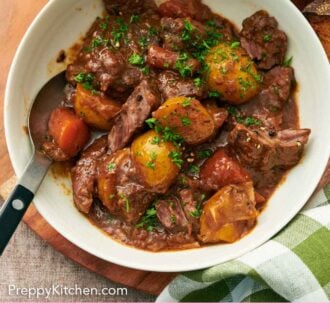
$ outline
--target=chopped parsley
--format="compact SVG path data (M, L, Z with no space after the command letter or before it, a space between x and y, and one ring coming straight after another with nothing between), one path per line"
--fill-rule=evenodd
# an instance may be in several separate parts
M193 164L189 166L189 172L191 172L193 174L199 174L200 170L200 168L196 165Z
M266 43L271 41L272 39L272 35L266 34L263 36L263 41Z
M284 63L283 64L284 67L290 67L292 64L293 60L293 56L292 56L289 58L285 59Z
M168 156L171 160L177 167L181 168L183 163L182 156L182 154L178 151L174 151L170 152Z
M262 124L263 123L259 120L253 117L246 117L243 122L245 126L261 126Z
M191 124L191 120L186 116L184 117L182 117L181 120L183 126L190 126Z
M149 127L149 128L153 129L157 123L157 119L155 118L150 118L145 121L145 122Z
M179 146L184 142L184 141L183 137L179 134L175 132L175 131L168 127L161 128L160 126L157 126L156 129L157 132L162 134L164 142L172 142L174 145Z
M208 95L210 99L211 98L217 98L221 97L221 94L219 92L215 91L210 91Z
M125 209L126 213L130 213L130 204L128 199L124 194L120 193L119 196L124 202L125 204Z
M213 153L212 150L208 149L207 150L203 150L197 151L197 157L200 159L206 159L212 156Z
M140 18L139 15L137 15L133 14L130 19L130 23L137 23L138 22Z
M199 77L198 77L194 79L194 83L196 87L201 87L203 83L203 80Z
M116 22L118 26L112 32L114 46L117 48L120 47L120 42L124 39L126 38L128 30L128 25L124 23L123 19L121 18L116 18L115 21Z
M183 137L170 128L168 127L162 127L157 120L158 119L152 118L150 118L145 121L149 128L154 129L157 133L162 135L162 141L167 142L172 142L175 146L180 146L184 141Z
M101 22L99 26L100 26L100 27L103 31L107 30L108 26L108 23L106 22Z
M152 26L149 28L149 36L155 36L159 33L158 32L157 28L156 28Z
M208 20L207 22L206 20L206 25L209 27L216 27L216 22L212 20Z
M153 170L155 170L155 164L156 166L155 162L157 158L157 154L155 152L151 152L150 155L150 161L145 165L149 168Z
M112 171L116 168L116 164L114 163L110 163L107 165L107 169L110 171Z
M179 72L182 77L187 77L192 75L192 66L187 64L187 62L189 59L189 57L187 53L182 53L177 60L174 67Z
M201 217L202 213L202 209L199 207L197 208L196 209L196 210L189 213L190 215L191 216L197 219Z
M144 48L147 47L148 43L148 38L147 38L144 36L140 38L138 42L140 46Z
M142 217L139 222L134 226L137 228L139 228L144 229L150 232L154 230L157 225L158 221L157 215L157 211L154 205L151 207L150 207Z
M75 76L74 79L77 83L81 84L86 90L94 90L93 85L94 79L94 75L91 73L87 73L81 72Z
M237 122L244 125L248 127L251 126L261 126L262 124L263 123L259 120L253 117L245 117L241 116L238 109L232 106L231 106L227 108L227 110L231 116L232 115L235 118Z
M186 99L182 102L182 106L184 107L187 107L191 105L191 98L185 98Z
M185 19L184 28L184 29L182 33L181 38L184 42L186 42L190 41L192 36L192 32L194 29L194 28L190 21L186 20Z
M154 136L151 142L151 144L155 145L159 145L161 142L161 138L159 136L155 136L155 138Z
M140 55L136 53L135 53L131 55L128 61L129 61L129 63L133 65L140 66L144 65L144 58Z
M145 66L139 70L141 70L141 71L144 75L148 75L150 72L150 67L146 66Z
M240 46L240 42L239 41L235 41L231 43L231 47L232 49L236 49Z

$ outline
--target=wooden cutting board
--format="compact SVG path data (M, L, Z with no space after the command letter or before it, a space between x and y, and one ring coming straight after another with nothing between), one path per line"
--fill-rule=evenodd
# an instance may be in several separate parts
M3 116L3 100L6 81L9 68L18 45L23 35L36 15L47 2L46 0L28 0L24 1L14 0L1 0L0 23L0 42L2 50L2 54L0 64L0 102L1 106L0 123L0 186L0 200L6 198L11 190L16 180L7 152L4 135ZM130 269L107 262L93 256L77 247L64 238L58 233L39 215L34 206L31 206L28 211L23 221L43 239L64 255L86 268L120 284L140 290L157 296L175 275L166 273L155 273ZM312 21L313 26L318 33L330 57L330 20L326 18ZM320 185L330 182L330 166ZM311 1L300 0L296 0L297 5L303 8Z

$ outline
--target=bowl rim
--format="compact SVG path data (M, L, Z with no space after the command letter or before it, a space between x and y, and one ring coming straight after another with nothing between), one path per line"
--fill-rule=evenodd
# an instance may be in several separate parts
M123 261L118 257L106 256L90 246L86 243L81 241L72 234L67 232L62 226L53 221L49 221L44 215L44 210L38 210L42 209L42 205L36 200L35 205L41 216L63 236L78 247L91 254L102 259L122 266L141 270L141 269L149 271L174 272L188 271L200 269L216 265L222 261L217 257L211 257L207 260L196 262L189 266L184 266L178 265L171 267L167 265L160 266L146 265L141 266L141 262L136 262L133 260L128 261ZM20 56L22 49L28 44L30 36L34 32L45 13L52 9L57 1L52 0L45 5L35 18L24 35L17 49L9 71L5 92L4 103L4 125L6 141L9 155L16 175L20 174L14 155L17 151L16 146L11 142L10 135L10 126L8 113L10 108L10 96L15 74L15 68ZM251 244L239 249L236 253L231 253L230 258L225 260L233 260L255 249L266 242L288 224L296 214L306 203L316 188L317 182L314 187L304 192L303 197L300 198L300 203L296 203L294 208L288 213L287 220L275 223L272 232L265 232L251 248ZM295 11L301 22L309 32L314 39L314 41L318 47L315 49L323 59L324 68L328 72L327 79L330 88L330 68L325 50L315 32L306 19L294 4L286 0L278 0L278 2L282 1L283 6L289 6L291 10ZM320 173L315 178L315 182L320 180L325 169L330 155L330 144L327 151L321 160L323 171L319 167ZM142 251L146 253L154 253L147 251ZM161 251L156 254L161 254ZM174 251L173 253L181 251Z

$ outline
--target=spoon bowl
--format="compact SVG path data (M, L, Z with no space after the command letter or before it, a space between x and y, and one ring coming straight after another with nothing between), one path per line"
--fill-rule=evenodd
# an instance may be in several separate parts
M61 72L45 84L38 94L34 101L29 114L28 127L29 134L32 146L33 154L31 159L25 169L23 174L7 200L2 207L0 211L0 254L2 254L9 241L32 201L52 162L43 152L41 148L47 137L48 123L50 115L53 109L60 104L64 96L63 91L66 83L65 76L65 72Z

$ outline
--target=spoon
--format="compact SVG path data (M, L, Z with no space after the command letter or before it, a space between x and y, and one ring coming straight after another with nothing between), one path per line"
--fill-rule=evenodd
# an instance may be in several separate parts
M44 85L38 94L30 110L28 124L28 129L33 151L33 156L25 169L23 174L17 183L14 189L0 210L0 255L2 254L9 241L27 210L40 186L52 162L41 150L42 145L47 137L48 121L51 113L53 109L59 106L64 97L64 88L66 83L65 76L65 72L61 72Z

